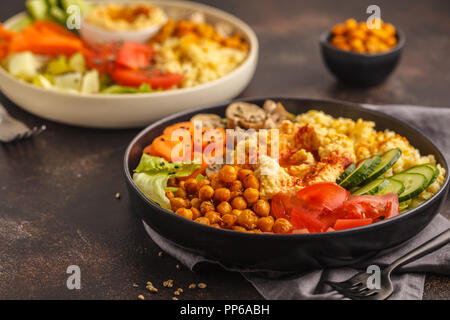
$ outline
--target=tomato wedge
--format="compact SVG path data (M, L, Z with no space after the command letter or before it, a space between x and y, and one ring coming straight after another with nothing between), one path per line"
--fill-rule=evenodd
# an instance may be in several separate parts
M384 220L399 215L399 207L398 196L392 193L392 194L381 195L375 196L371 195L355 196L344 202L342 206L336 213L340 218L349 219L359 219L370 218L374 220Z
M343 203L346 200L350 197L350 193L345 189L334 183L326 182L321 183L316 183L301 190L297 192L298 197L307 202L311 205L325 208L332 211L340 207Z
M119 66L117 66L109 73L115 82L123 86L138 87L145 83L149 84L153 89L168 89L180 83L183 79L183 75L179 74L170 73L166 73L159 70L148 71L142 70L135 70Z
M115 62L120 65L133 69L145 68L151 65L151 60L154 55L154 53L151 47L147 45L141 43L129 42L125 42L120 48L117 54Z
M90 69L95 69L101 73L101 74L105 74L111 70L114 64L118 50L119 50L119 45L114 42L98 45L91 47L87 56L87 64Z
M334 230L339 231L337 230L342 230L354 228L363 226L371 224L374 220L370 218L365 218L367 219L338 219L335 224L334 226Z
M297 208L293 208L291 212L291 217L290 221L295 229L306 229L310 232L324 232L329 227L323 223L312 215L306 211Z

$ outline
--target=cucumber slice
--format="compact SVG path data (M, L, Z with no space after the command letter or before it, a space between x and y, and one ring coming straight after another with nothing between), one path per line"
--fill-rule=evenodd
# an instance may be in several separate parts
M57 22L64 26L66 26L67 14L61 9L57 7L51 7L49 11L49 15Z
M426 164L422 165L419 165L406 170L401 173L416 173L421 174L425 176L427 180L427 184L425 188L425 189L435 181L439 174L439 171L434 165L430 164Z
M369 176L365 182L369 182L373 181L382 175L387 171L397 162L400 157L402 153L402 152L399 148L395 148L388 151L381 155L381 161L380 163L374 171Z
M381 161L381 157L376 156L365 160L358 165L356 169L347 176L340 184L343 187L349 189L353 187L357 186L367 179L367 178L375 169Z
M350 164L344 172L340 175L336 181L337 185L338 184L344 180L356 167L357 166L353 163L351 164Z
M435 173L429 183L429 185L433 184L439 175L440 173L439 169L435 166L431 164L427 164L427 166L433 169L434 171L435 169Z
M57 4L59 4L59 0L46 0L48 7L56 7L60 6Z
M405 187L402 182L394 180L389 178L390 179L386 179L389 181L389 184L384 188L380 191L376 193L376 195L392 193L396 193L398 194L402 193L405 189Z
M399 202L411 199L419 194L424 191L427 185L428 181L426 177L422 174L416 173L401 173L391 177L392 180L401 182L405 187L405 191L398 193L399 197Z
M36 20L45 20L45 19L47 15L48 8L47 4L45 0L27 0L25 4L26 7L30 15Z
M352 192L352 195L373 195L379 192L385 188L389 183L389 179L380 178L369 183L358 189L354 192Z

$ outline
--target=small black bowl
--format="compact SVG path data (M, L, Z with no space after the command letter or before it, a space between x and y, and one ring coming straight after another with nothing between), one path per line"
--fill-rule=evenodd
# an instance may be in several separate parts
M124 158L124 170L132 208L150 227L167 239L191 252L219 262L226 266L244 269L295 272L312 269L350 265L372 256L381 250L394 247L408 240L426 227L444 203L449 187L449 175L447 174L444 185L431 199L410 211L396 217L370 225L347 230L312 234L253 234L214 228L194 222L161 208L146 198L132 180L133 169L137 167L144 148L160 135L167 126L178 122L187 121L194 115L201 113L212 113L224 116L228 103L216 106L196 109L176 114L152 124L137 135L127 148ZM426 137L416 129L405 123L385 114L367 109L355 104L344 102L290 98L271 98L272 100L281 102L289 112L296 114L305 112L312 109L320 110L335 117L347 117L356 120L360 118L375 122L377 130L393 129L399 134L408 138L424 154L432 154L448 174L448 165L441 151ZM260 105L267 99L241 100Z
M345 83L356 86L363 87L375 86L383 82L395 69L401 57L405 42L405 37L401 30L397 29L396 31L397 45L389 51L376 54L361 54L350 51L343 50L336 47L331 44L332 33L328 31L320 36L320 44L322 56L329 71L333 74L340 80Z

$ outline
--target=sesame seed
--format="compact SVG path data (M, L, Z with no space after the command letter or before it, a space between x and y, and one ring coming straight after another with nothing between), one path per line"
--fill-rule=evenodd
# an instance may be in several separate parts
M161 257L163 256L163 252L161 250L159 253L158 251L158 256Z
M121 196L120 193L116 193L115 196L116 199L120 199Z
M172 300L180 300L176 297L172 297Z
M190 289L195 289L197 285L194 283L191 284L187 287Z
M138 299L141 300L145 300L145 297L142 295L138 295Z
M198 285L198 288L203 289L207 287L208 286L204 283L198 283L197 287Z

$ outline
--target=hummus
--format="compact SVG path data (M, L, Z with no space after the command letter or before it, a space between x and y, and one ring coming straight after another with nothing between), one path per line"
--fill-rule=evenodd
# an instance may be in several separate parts
M89 13L85 20L87 22L98 27L113 31L134 31L144 29L150 27L164 24L166 22L167 18L164 12L161 8L145 3L137 3L135 4L115 4L99 5Z

